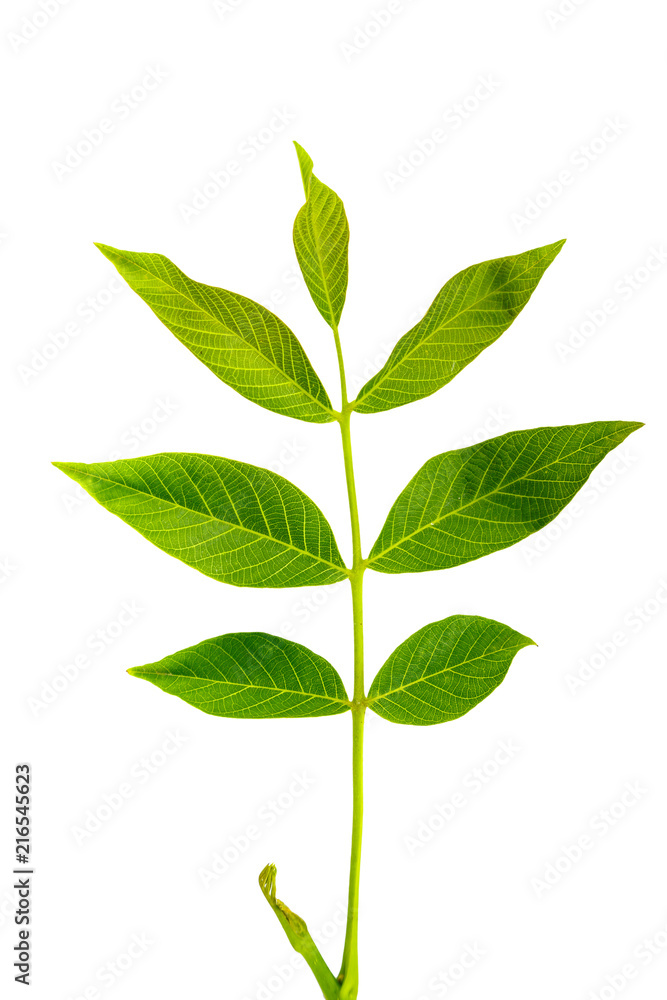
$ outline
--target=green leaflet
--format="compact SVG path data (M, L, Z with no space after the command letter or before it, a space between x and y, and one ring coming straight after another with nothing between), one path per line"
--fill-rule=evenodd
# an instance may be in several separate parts
M507 329L526 304L548 266L557 256L565 241L561 241L511 256L489 260L469 267L458 273L445 284L422 319L399 340L383 368L362 387L354 404L358 413L376 413L427 397L445 385Z
M299 144L295 143L306 197L306 201L296 216L293 232L295 250L304 279L315 305L326 322L335 329L339 323L345 300L348 278L348 260L349 228L342 200L313 174L313 160Z
M98 243L97 247L114 265L130 286L148 305L173 334L221 380L247 398L271 411L311 422L324 423L335 418L328 395L295 335L280 319L263 306L244 296L191 280L166 257L160 254L123 251Z
M271 471L234 460L199 454L165 453L143 457L95 464L53 463L85 488L96 500L166 552L211 577L237 586L290 587L336 583L347 575L331 529L322 512L309 497L289 481Z
M328 661L305 647L281 637L259 632L225 634L199 643L147 665L131 668L128 673L152 683L167 693L178 697L204 712L217 716L252 719L309 717L333 715L347 711L350 706L342 680Z
M503 680L516 653L524 647L535 644L531 639L496 621L478 616L455 615L423 627L398 646L375 677L368 695L368 706L379 715L391 722L416 725L428 725L445 722L462 716L490 694Z
M507 433L470 447L441 454L427 461L397 498L367 560L370 568L386 573L417 572L453 567L516 543L550 522L571 500L603 457L642 423L599 421L586 424L546 427Z

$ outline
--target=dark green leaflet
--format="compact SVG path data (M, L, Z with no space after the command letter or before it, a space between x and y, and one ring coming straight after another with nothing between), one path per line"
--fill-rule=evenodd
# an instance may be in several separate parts
M251 719L312 717L339 714L348 710L350 706L342 680L328 661L301 645L280 637L261 632L230 633L209 639L170 655L156 662L130 669L128 673L152 683L164 691L211 715Z
M361 389L355 402L355 410L360 413L380 412L429 396L447 383L505 331L525 306L548 266L557 256L565 241L561 241L512 256L485 261L462 270L445 284L423 318L399 340L383 368Z
M272 411L307 421L322 423L335 419L328 395L295 335L280 319L263 306L244 296L191 280L166 257L160 254L123 251L101 244L95 244L116 267L121 275L167 327L188 349L224 382L252 401Z
M88 465L81 463L53 463L87 490L102 505L128 523L158 547L212 578L239 586L282 587L328 584L344 579L346 571L329 524L313 501L288 480L266 469L223 458L199 454L165 453L145 457Z
M534 644L531 639L496 621L476 616L456 615L425 626L402 643L390 656L373 681L368 696L369 707L388 721L416 725L429 725L448 721L462 716L490 694L503 680L516 653L521 649Z
M512 545L546 525L569 503L598 463L642 423L633 422L601 422L509 432L476 445L438 455L426 462L397 498L367 560L371 568L385 573L418 572L452 567Z

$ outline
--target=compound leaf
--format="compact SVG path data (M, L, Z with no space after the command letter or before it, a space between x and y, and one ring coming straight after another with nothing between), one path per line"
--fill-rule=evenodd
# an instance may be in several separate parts
M166 257L160 254L123 251L98 243L97 247L114 265L125 280L175 336L219 378L248 399L271 411L311 422L323 423L336 419L329 398L296 336L277 316L258 303L242 295L194 281L188 277Z
M162 690L211 715L251 719L313 717L339 714L348 710L350 705L342 680L328 661L304 646L280 637L260 632L243 632L227 634L209 639L170 655L156 662L132 668L127 673L151 682Z
M332 328L336 328L340 320L345 300L348 278L348 261L349 227L343 203L337 194L318 179L313 173L313 161L302 147L295 142L306 199L296 217L293 232L294 244L299 265L310 294L321 315Z
M569 503L604 456L643 424L635 422L596 422L510 432L463 449L443 453L427 461L408 484L394 504L368 558L369 567L384 573L417 572L449 568L510 546L545 526Z
M525 306L548 266L557 256L565 241L561 241L511 256L489 260L469 267L458 273L445 284L422 319L398 341L383 368L362 387L354 404L357 413L374 413L390 409L427 397L445 385L506 330Z
M97 501L166 552L207 575L233 585L272 588L336 583L347 575L329 523L315 503L295 485L274 472L234 460L200 454L164 453L143 457L95 464L53 463L87 490Z
M390 656L373 681L368 696L368 706L379 715L391 722L416 725L429 725L445 722L462 716L490 694L503 680L516 653L524 647L535 644L531 639L496 621L478 616L455 615L426 626L405 640Z

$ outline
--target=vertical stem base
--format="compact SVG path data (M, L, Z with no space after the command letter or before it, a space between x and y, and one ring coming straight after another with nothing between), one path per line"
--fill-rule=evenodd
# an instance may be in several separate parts
M363 745L365 705L363 633L363 578L365 567L361 550L358 511L353 466L350 431L350 412L344 404L340 421L351 522L353 550L353 564L350 578L352 597L354 644L354 695L352 705L353 747L352 762L353 784L353 803L352 836L347 923L345 944L341 970L337 980L341 983L340 994L341 1000L356 1000L359 980L358 959L359 888L361 859L363 812Z
M343 960L338 980L341 984L340 996L342 1000L356 1000L359 980L358 957L359 891L361 858L363 811L363 743L365 707L361 705L355 705L352 711L353 737L353 806L352 837L347 924Z

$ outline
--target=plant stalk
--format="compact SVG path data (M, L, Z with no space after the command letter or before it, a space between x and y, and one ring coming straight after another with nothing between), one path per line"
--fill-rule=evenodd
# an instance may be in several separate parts
M365 709L363 629L363 578L365 567L361 549L360 529L353 463L350 428L351 409L348 402L344 366L338 330L333 328L341 380L341 412L338 419L340 424L351 525L353 560L350 578L352 597L354 649L354 692L352 706L353 743L352 748L353 804L350 870L346 935L341 969L338 978L341 1000L356 1000L358 992L358 932L359 898L363 814L363 744Z
M343 958L338 980L341 984L340 991L341 1000L357 1000L359 978L358 955L358 933L359 897L363 811L363 748L364 716L365 710L363 706L352 710L353 738L353 812L347 924Z

